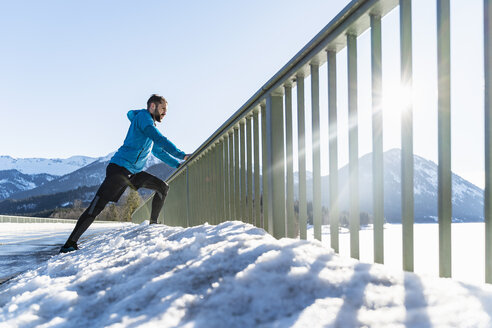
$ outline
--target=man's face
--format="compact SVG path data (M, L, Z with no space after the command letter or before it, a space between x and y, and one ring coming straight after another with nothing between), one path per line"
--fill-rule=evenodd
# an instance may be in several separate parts
M166 114L167 110L167 104L168 103L164 102L160 104L151 104L154 105L154 113L153 111L154 119L160 123Z

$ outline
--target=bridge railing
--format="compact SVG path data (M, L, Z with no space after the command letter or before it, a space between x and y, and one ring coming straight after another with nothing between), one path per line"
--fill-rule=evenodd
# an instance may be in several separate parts
M399 43L401 84L410 94L413 82L412 53L412 0L353 0L294 57L201 145L189 160L168 179L171 189L159 221L169 225L192 226L207 222L214 224L228 220L241 220L263 228L277 238L288 237L306 239L308 211L306 176L306 155L312 155L312 202L314 237L321 241L322 212L321 195L321 183L320 126L320 111L327 111L329 143L329 215L331 246L338 253L339 247L338 151L337 112L337 54L344 49L347 54L347 89L348 107L349 209L350 255L359 259L360 202L359 197L359 124L358 120L357 41L363 32L370 31L372 115L373 208L374 226L374 262L384 263L384 223L382 81L382 52L381 19L392 10L399 6ZM451 161L450 102L450 0L438 0L432 4L437 5L438 126L438 165L439 260L440 276L451 277ZM404 107L401 112L401 142L402 266L404 270L414 271L414 234L413 108L411 99L400 99ZM489 21L492 11L489 0L484 0L485 50L485 147L486 169L485 206L486 236L486 282L492 282L492 223L491 189L492 156L490 150L492 145L491 84L491 25ZM320 108L320 68L327 64L327 108ZM132 215L135 222L150 218L151 198ZM297 216L294 209L294 159L298 167L298 193ZM293 101L296 106L297 135L293 134ZM311 132L310 152L306 151L306 132ZM293 139L297 139L297 156L294 158ZM312 122L305 121L309 109ZM305 90L306 80L311 90Z
M11 215L0 215L0 223L65 223L76 224L77 220L70 219L50 218L31 217ZM117 221L107 221L95 220L94 223L120 223Z

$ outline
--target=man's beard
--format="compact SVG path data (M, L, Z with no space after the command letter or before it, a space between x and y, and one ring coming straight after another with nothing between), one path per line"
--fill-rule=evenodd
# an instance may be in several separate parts
M162 121L161 116L159 113L154 113L153 116L154 120L158 122L161 122Z

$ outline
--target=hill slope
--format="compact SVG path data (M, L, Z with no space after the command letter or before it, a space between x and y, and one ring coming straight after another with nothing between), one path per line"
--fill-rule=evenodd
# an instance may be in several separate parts
M18 200L43 195L48 195L77 189L78 188L88 186L99 186L105 178L106 168L111 158L112 154L110 154L95 161L86 166L75 171L55 179L38 187L28 190L18 192L11 195L10 198ZM150 157L146 166L146 170L150 173L164 179L172 173L174 169L161 162L154 157Z
M8 198L13 194L32 189L45 184L57 178L57 176L52 175L44 173L36 174L24 174L17 170L12 169L10 170L0 170L0 200Z
M433 222L437 219L437 204L438 200L437 187L437 164L414 154L414 193L415 215L416 221ZM384 153L384 202L385 216L388 222L401 222L401 149L392 149ZM453 173L452 178L453 217L455 221L483 221L483 190ZM372 152L359 158L359 188L360 210L372 214L373 210ZM349 210L349 193L348 164L339 170L339 191L338 195L342 210ZM325 207L329 207L329 176L322 176L322 202ZM307 180L307 199L312 201L312 178ZM298 198L298 188L296 183L295 190L295 197Z

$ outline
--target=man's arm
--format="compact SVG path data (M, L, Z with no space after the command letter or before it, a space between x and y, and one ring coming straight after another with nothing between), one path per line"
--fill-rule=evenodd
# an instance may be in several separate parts
M164 151L179 159L185 159L186 153L180 150L170 141L160 133L155 126L149 125L143 131L145 136L151 139L154 143L154 148L157 146L161 148Z
M159 159L171 167L177 168L180 164L180 162L175 158L171 156L171 155L155 144L154 145L152 149L152 153Z

